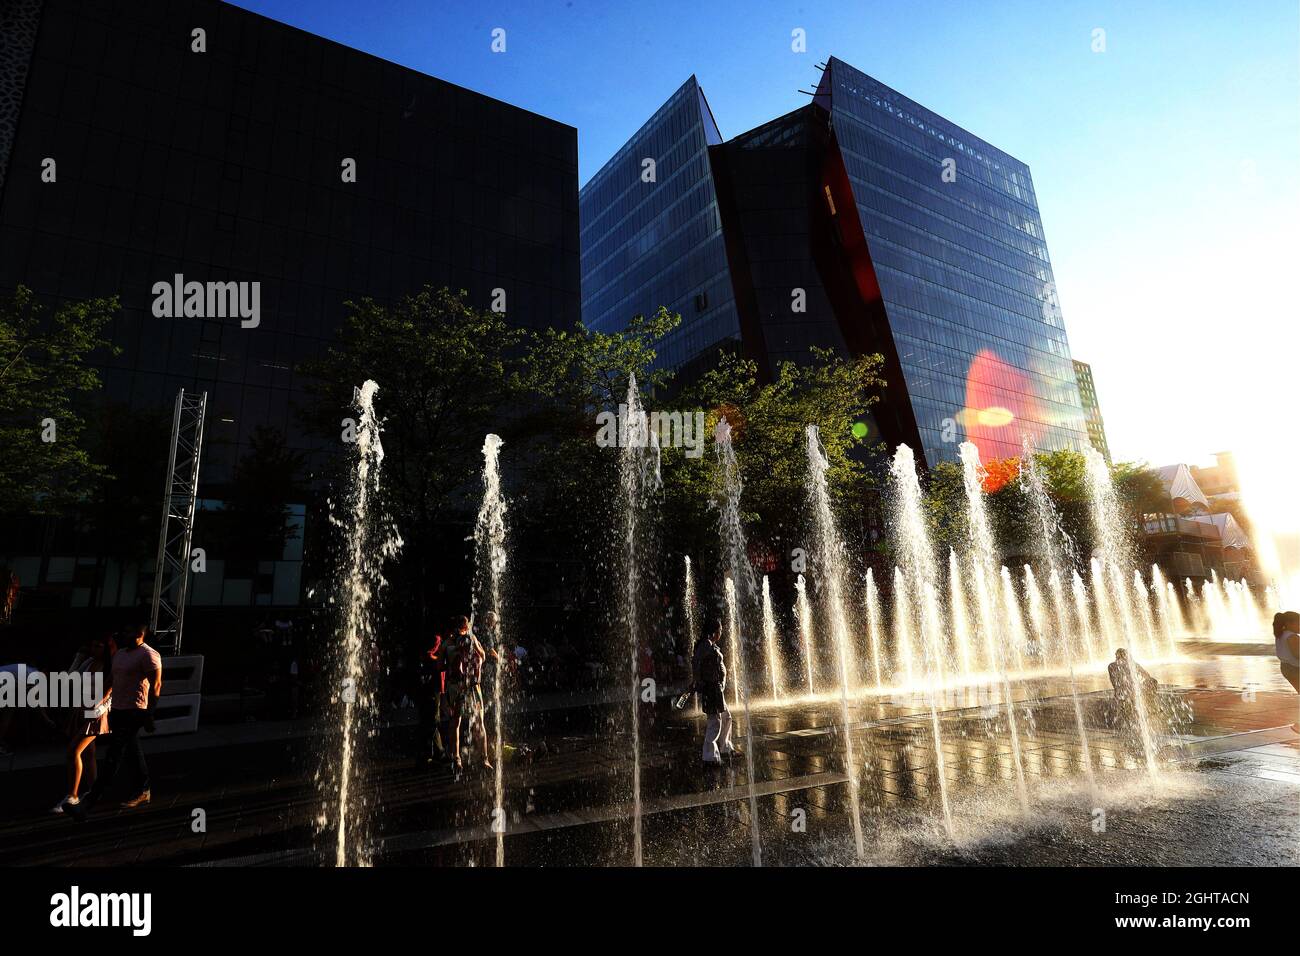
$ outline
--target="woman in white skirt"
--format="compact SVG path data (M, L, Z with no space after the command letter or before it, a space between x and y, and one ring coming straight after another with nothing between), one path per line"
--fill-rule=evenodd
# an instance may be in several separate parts
M66 804L77 805L80 799L79 794L93 786L97 774L96 743L99 737L109 733L108 715L112 693L111 676L111 653L110 640L103 638L93 638L74 660L72 670L79 673L102 673L105 689L103 696L90 711L75 707L70 716L68 730L69 741L66 755L68 788L67 795L52 809L52 813L64 813Z

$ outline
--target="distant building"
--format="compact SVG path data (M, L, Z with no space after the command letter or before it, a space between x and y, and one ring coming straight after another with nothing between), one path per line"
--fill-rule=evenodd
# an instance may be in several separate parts
M783 361L808 362L812 346L847 357L880 353L887 387L868 424L870 437L912 446L928 465L957 458L959 442L972 440L985 460L1019 456L1025 434L1042 450L1085 449L1088 436L1030 171L1024 163L838 59L829 59L811 102L725 142L695 77L688 79L580 192L583 317L588 326L605 332L621 330L633 316L664 306L681 314L683 324L662 343L658 361L687 381L722 348L741 352L770 380Z
M1111 456L1104 428L1103 420L1090 365L1075 358L1073 364L1085 418L1086 429L1092 446L1104 456L1107 462L1111 463Z
M1147 554L1172 577L1201 579L1213 573L1234 578L1250 575L1254 566L1250 537L1229 510L1215 510L1216 505L1232 508L1231 502L1236 500L1235 471L1230 452L1217 455L1219 465L1200 469L1180 462L1155 469L1170 500L1170 512L1145 515L1143 526ZM1203 476L1216 492L1209 495L1199 481Z
M1212 466L1191 466L1190 470L1198 485L1211 501L1236 501L1240 496L1235 455L1231 452L1220 452L1215 454L1216 464Z

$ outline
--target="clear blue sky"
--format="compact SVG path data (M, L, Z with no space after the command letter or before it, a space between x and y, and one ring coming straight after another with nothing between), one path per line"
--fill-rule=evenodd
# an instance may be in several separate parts
M584 183L688 75L697 74L725 137L734 135L808 101L796 90L816 84L815 63L835 54L1031 165L1064 314L1075 356L1092 362L1112 447L1119 457L1199 462L1224 447L1298 445L1295 346L1299 340L1295 276L1300 270L1300 5L1294 0L1147 2L780 2L463 0L240 0L238 5L573 125L579 130L580 181ZM491 30L506 29L507 53L491 53ZM808 53L791 52L791 30L806 30ZM1095 28L1105 29L1105 52L1092 52ZM1282 341L1292 349L1283 368Z

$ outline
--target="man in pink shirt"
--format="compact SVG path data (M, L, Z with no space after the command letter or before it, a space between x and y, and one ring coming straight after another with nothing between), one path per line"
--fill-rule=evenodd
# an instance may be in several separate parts
M123 807L131 808L147 804L151 798L149 772L139 740L141 730L153 733L153 710L160 695L162 682L161 658L157 651L145 643L148 626L138 625L126 630L119 648L112 658L112 701L109 716L110 733L108 741L115 755L108 773L101 773L81 806L86 809L94 805L116 778L124 765L131 765L137 778L132 797L122 802Z

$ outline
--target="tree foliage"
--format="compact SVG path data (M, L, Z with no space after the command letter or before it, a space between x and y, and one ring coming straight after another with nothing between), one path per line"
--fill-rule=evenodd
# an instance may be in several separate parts
M761 383L755 362L731 353L723 353L715 366L675 398L675 408L704 410L706 432L711 436L721 418L727 418L744 485L742 517L752 549L773 555L784 551L802 536L808 471L806 427L815 424L828 461L827 483L842 514L860 513L865 495L876 484L868 464L871 447L852 430L878 400L884 385L879 354L846 360L829 350L813 349L808 363L780 362L774 381ZM673 528L702 531L683 542L703 552L701 537L716 538L716 518L705 512L719 497L717 460L712 451L699 458L687 458L682 448L665 451L664 470L667 499L674 511Z
M411 589L421 601L437 583L433 580L454 553L446 546L446 522L457 520L465 508L468 489L483 463L480 452L486 432L498 430L508 421L518 387L517 353L526 333L508 324L505 315L468 306L465 293L428 287L389 306L367 299L346 303L349 310L335 341L318 360L302 364L300 371L308 377L312 406L303 410L308 426L339 452L324 457L333 464L333 478L351 466L345 419L356 419L352 404L355 389L371 378L379 384L376 406L382 426L384 503L398 523L405 542L399 573L411 581ZM423 619L425 608L421 604L416 614Z
M1036 520L1020 458L990 461L982 482L982 492L997 546L1002 554L1015 558L1032 556L1041 550L1041 530ZM1037 453L1033 460L1074 557L1082 560L1092 553L1094 537L1084 455L1072 450ZM941 462L930 469L926 484L925 504L928 524L936 543L944 549L951 547L959 551L968 546L968 524L962 465L954 462ZM1156 473L1143 464L1117 463L1110 471L1122 506L1131 518L1168 508L1168 498Z
M20 285L0 306L0 450L0 513L61 514L91 494L106 469L93 461L84 443L86 398L101 387L99 375L86 361L99 348L115 353L103 333L119 309L117 298L100 298L60 305L49 317L30 289Z

